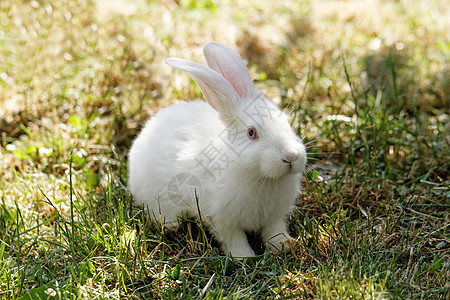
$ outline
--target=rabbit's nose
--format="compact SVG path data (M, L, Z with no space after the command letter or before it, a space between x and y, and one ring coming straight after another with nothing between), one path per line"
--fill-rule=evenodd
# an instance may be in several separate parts
M298 160L299 155L298 152L290 152L285 154L283 159L282 160L283 162L291 164Z

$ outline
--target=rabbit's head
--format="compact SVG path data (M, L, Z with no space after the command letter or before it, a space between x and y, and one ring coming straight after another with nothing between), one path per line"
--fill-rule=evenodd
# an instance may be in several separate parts
M231 153L239 158L237 166L241 172L248 172L250 176L276 179L288 174L299 173L303 171L306 163L306 155L305 148L300 138L295 134L290 125L286 114L281 111L275 103L263 96L261 92L256 89L245 65L239 54L232 49L216 42L208 42L203 49L209 68L197 63L175 58L170 58L165 61L173 67L188 72L199 86L206 100L218 113L221 120L225 126L225 130L220 130L217 134Z

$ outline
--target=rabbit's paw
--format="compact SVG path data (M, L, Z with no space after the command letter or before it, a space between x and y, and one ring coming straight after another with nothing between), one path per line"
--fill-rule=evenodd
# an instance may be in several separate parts
M227 255L230 255L235 258L251 257L255 256L255 254L249 243L247 238L245 234L242 230L236 230L232 232L223 232L221 236L219 233L219 236L222 241L222 247L224 251Z
M285 251L290 249L295 243L296 239L293 238L286 232L283 233L279 233L273 236L264 242L267 249L274 253L278 253L284 250Z
M253 250L249 247L243 247L241 248L236 248L231 250L230 249L228 254L235 258L241 259L247 257L251 257L255 256L255 254Z
M178 229L179 225L178 221L173 222L167 223L167 222L163 224L163 227L168 231L174 231Z

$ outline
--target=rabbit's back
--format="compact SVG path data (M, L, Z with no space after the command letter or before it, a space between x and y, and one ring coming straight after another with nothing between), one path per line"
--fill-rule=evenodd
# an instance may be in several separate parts
M147 122L144 128L134 142L129 154L129 187L137 204L151 205L158 198L162 203L167 196L167 190L170 180L176 176L192 169L195 165L195 158L219 130L224 126L218 119L217 112L210 107L206 102L199 100L190 102L181 101L161 110Z

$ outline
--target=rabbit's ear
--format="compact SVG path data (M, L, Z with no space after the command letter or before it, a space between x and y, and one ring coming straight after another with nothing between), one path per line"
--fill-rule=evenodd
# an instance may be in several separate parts
M234 115L233 113L236 107L239 96L229 82L221 75L215 71L197 63L177 58L169 58L165 60L167 64L177 69L188 72L200 88L207 102L220 114L229 117Z
M252 97L258 94L243 60L237 52L231 48L216 42L209 42L203 47L203 52L209 67L219 73L222 74L233 87L242 99Z

